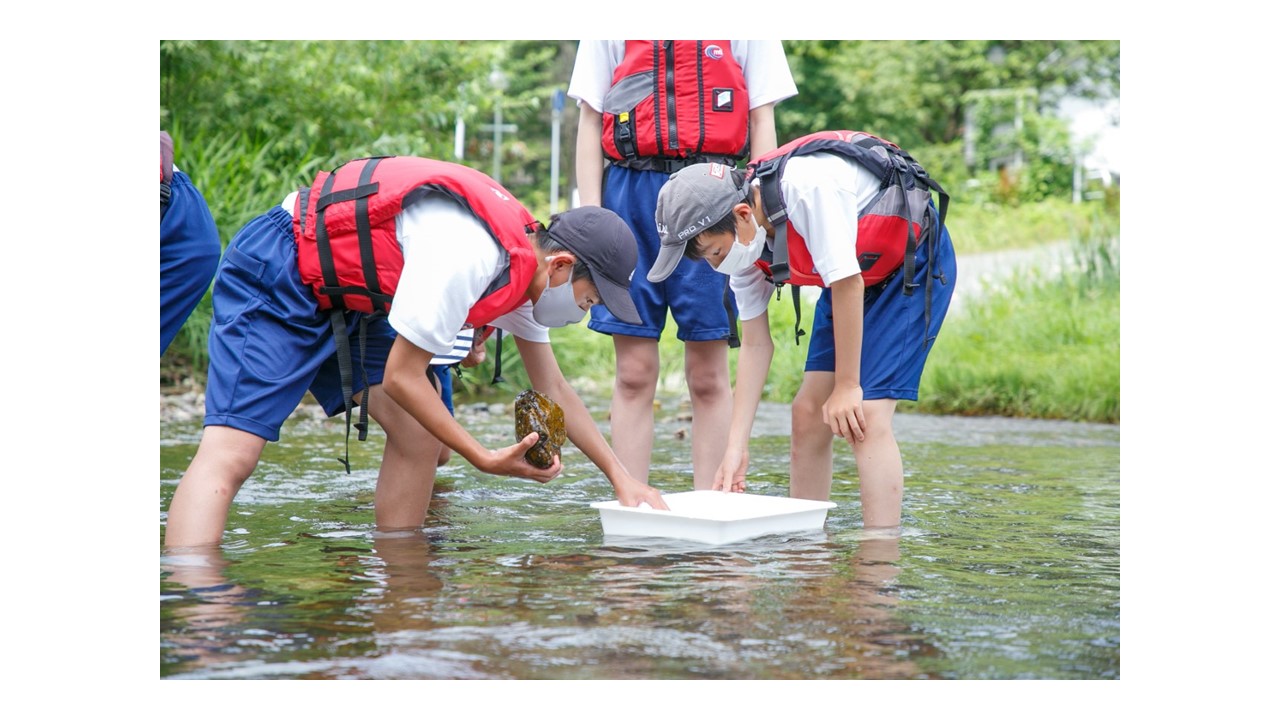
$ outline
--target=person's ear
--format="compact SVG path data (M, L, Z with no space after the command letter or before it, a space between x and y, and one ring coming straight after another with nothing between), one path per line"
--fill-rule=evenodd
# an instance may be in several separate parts
M558 253L550 258L550 271L555 272L564 269L571 268L575 262L576 258L572 255L568 253Z

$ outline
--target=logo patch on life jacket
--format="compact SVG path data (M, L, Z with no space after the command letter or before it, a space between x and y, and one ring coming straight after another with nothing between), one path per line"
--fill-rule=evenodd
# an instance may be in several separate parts
M713 88L712 93L713 100L712 107L712 111L723 112L732 112L734 108L734 93L732 88Z
M704 50L704 54L711 60L719 60L723 58L724 52L720 46L712 44L707 46Z

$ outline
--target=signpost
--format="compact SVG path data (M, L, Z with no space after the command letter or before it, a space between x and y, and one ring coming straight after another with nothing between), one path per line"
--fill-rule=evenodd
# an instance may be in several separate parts
M553 91L552 102L551 161L550 214L554 214L558 211L559 195L559 172L560 150L561 122L565 101L566 94L562 89L558 88Z
M498 91L494 101L494 122L490 125L482 125L481 128L485 130L492 130L494 138L493 153L493 168L491 177L501 185L502 138L503 132L514 132L519 129L517 125L502 123L502 113L503 93L508 85L506 75L495 65L489 76L490 83Z

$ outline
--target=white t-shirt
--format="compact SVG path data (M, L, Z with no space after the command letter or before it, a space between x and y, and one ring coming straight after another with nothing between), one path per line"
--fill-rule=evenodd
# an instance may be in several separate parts
M790 221L802 237L813 259L815 269L827 287L837 281L860 273L856 247L858 213L873 201L880 188L880 179L851 159L827 152L790 158L779 181ZM730 286L735 295L740 319L747 320L759 316L766 308L775 287L755 265L730 277ZM771 237L765 241L772 252L774 241ZM788 242L799 242L795 237L789 237Z
M469 355L474 341L474 329L463 329L456 337L450 353L433 355L429 365L451 365L459 363Z
M731 40L731 54L742 69L746 82L750 109L789 98L798 93L780 40ZM604 96L611 86L613 73L625 56L625 40L583 40L579 42L567 95L580 103L585 102L596 111L602 111Z
M507 261L498 244L474 216L455 201L440 195L429 195L401 211L396 217L396 232L404 257L404 265L388 318L391 328L419 348L440 356L452 355L471 308L479 301L490 284L506 266ZM533 320L531 302L527 302L491 324L524 339L536 342L549 342L548 329ZM294 194L291 194L281 205L292 213Z

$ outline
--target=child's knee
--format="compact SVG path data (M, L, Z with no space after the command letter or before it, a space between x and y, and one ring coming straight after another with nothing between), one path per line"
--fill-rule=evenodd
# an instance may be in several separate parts
M809 430L818 426L825 426L822 416L822 408L824 401L812 394L802 392L796 395L791 405L792 423L794 430Z

